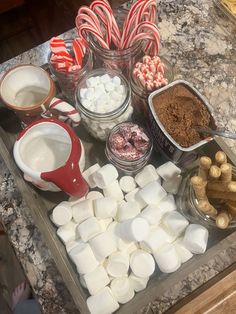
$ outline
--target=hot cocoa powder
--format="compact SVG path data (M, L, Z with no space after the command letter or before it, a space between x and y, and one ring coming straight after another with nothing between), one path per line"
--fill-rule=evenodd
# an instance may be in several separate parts
M204 135L200 135L193 127L196 126L206 127L210 126L211 120L211 116L207 108L198 97L194 95L183 85L177 85L172 88L153 98L154 108L159 119L169 134L180 146L184 147L188 147L197 143L203 139Z

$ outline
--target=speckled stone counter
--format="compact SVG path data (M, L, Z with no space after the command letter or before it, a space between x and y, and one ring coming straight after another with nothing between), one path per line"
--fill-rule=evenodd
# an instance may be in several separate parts
M207 0L191 0L187 1L173 0L160 1L159 22L159 27L162 39L160 54L166 57L175 67L175 78L181 78L190 82L206 96L213 108L217 124L232 131L236 131L236 59L236 40L235 35L236 27L225 19L213 6L212 1ZM8 169L7 165L0 156L0 196L1 200L0 209L1 219L5 226L9 239L24 270L32 286L36 298L41 306L43 313L78 313L71 296L64 283L61 275L56 267L53 257L50 252L31 215L30 210L26 205L22 196L16 187L14 178ZM206 264L200 265L186 277L171 285L171 289L166 290L163 286L163 295L158 295L155 301L141 306L140 311L144 313L153 312L161 314L178 301L219 273L236 261L236 231L230 235L228 242L223 243L221 252L210 257ZM30 63L41 65L46 64L49 49L48 44L45 43L5 63L0 66L1 74L13 66L20 63ZM77 34L74 29L62 35L63 38L68 38ZM227 139L227 143L236 154L236 145L234 141Z

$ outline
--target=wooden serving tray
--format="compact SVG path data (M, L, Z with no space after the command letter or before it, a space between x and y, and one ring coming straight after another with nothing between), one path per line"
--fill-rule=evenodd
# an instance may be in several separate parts
M87 291L81 287L78 274L75 267L69 259L64 246L56 234L56 229L48 217L54 206L63 200L67 200L68 196L61 192L44 192L35 188L24 180L21 172L17 167L13 159L12 150L16 137L21 129L15 114L7 109L0 107L0 145L0 153L10 171L14 176L16 184L31 212L32 216L44 239L54 259L58 269L74 301L80 312L84 314L89 313L86 303L86 300L89 295ZM146 289L136 294L134 298L126 304L121 306L117 313L135 313L157 298L164 294L164 292L182 280L224 249L227 248L232 240L232 233L236 234L235 229L224 230L210 230L208 248L205 254L201 255L194 255L193 258L181 266L179 270L171 274L165 274L160 272L157 268L150 280ZM96 141L86 133L82 126L75 130L83 142L85 147L86 157L86 167L97 162L102 165L105 162L104 143ZM236 165L236 157L226 144L222 140L218 139L212 141L202 148L201 153L213 156L220 149L225 151L232 163ZM154 155L154 160L158 162L163 162L162 158L158 155Z

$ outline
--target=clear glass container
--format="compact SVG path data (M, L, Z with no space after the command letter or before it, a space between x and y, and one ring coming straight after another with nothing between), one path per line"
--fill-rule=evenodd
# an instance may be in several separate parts
M125 77L129 79L132 67L143 55L143 42L141 41L137 42L132 46L128 48L120 50L106 49L100 46L96 40L91 36L88 38L90 48L93 52L94 56L94 67L96 68L103 67L109 70L116 70L121 72Z
M105 141L108 135L114 126L122 122L130 121L132 116L133 110L131 103L131 90L130 85L126 78L120 73L116 71L112 70L107 70L103 68L94 70L87 74L80 80L77 88L75 93L76 103L76 107L80 113L82 122L89 134L95 138L100 140ZM124 87L125 95L124 99L118 107L114 110L103 113L99 113L88 109L82 104L80 90L86 87L86 82L89 78L93 77L102 76L104 75L107 74L112 78L116 76L120 77L121 83ZM101 105L103 100L101 96Z
M198 173L198 167L196 167L191 170L187 172L183 175L183 179L178 193L176 201L177 203L177 207L181 214L182 214L192 223L199 223L208 227L215 228L220 230L216 225L214 217L208 215L199 210L197 206L198 204L192 185L190 181L191 177ZM227 229L236 227L236 217L232 217L232 219ZM221 210L224 205L215 203L217 204L214 204L215 208ZM236 178L236 168L233 166L233 177Z
M146 149L144 153L139 157L135 159L129 160L115 153L111 146L113 136L117 134L120 130L121 129L126 127L128 123L121 123L117 125L111 130L111 131L107 139L106 144L105 153L107 158L114 166L125 174L128 175L132 175L138 172L147 164L150 159L152 153L153 145L151 137L148 134L146 130L139 126L143 131L146 136L147 136L149 140L149 144ZM135 126L137 124L131 123Z
M82 68L74 71L73 72L63 71L59 71L50 63L52 53L49 54L48 61L49 66L51 73L55 76L62 91L63 96L73 105L75 100L74 96L76 88L78 84L78 82L86 73L90 72L93 68L93 60L92 51L88 48L86 48L86 52L84 57L83 60ZM68 50L71 56L74 56L73 48L72 46L73 40L69 39L64 41Z
M133 75L133 70L135 66L135 64L134 64L131 71L130 76L130 80L132 95L132 104L134 108L134 113L136 121L143 120L143 116L147 118L148 114L148 99L149 95L154 91L149 91L141 86L137 79L138 78ZM164 77L168 80L168 84L173 81L174 77L174 73L173 68L169 61L163 57L160 57L162 64L163 62L165 74ZM142 62L142 58L137 61L138 62Z

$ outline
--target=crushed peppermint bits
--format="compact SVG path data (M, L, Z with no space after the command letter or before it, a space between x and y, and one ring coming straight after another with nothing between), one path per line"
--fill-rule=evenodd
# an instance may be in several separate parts
M110 148L113 154L120 159L127 161L133 161L139 159L145 155L150 149L151 143L149 138L141 127L131 122L126 122L128 123L123 123L117 126L116 130L111 134L109 138L109 142Z

